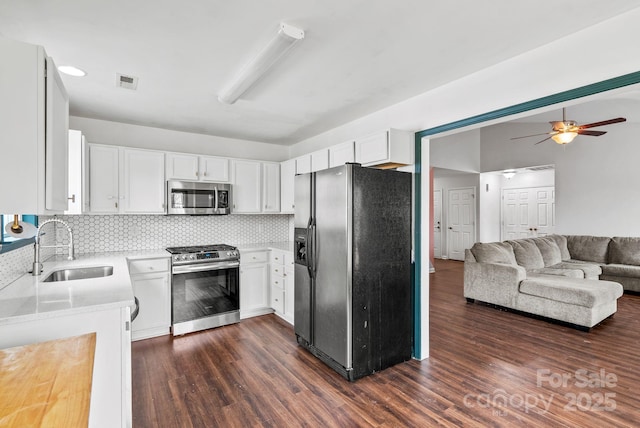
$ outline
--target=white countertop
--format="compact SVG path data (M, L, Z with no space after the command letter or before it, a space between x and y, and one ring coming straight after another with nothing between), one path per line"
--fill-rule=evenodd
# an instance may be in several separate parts
M80 254L74 261L67 260L65 255L55 256L43 262L43 272L39 277L26 273L0 291L0 325L61 316L134 305L134 296L127 261L134 259L167 258L171 255L163 249ZM51 272L67 268L93 267L94 266L113 266L113 274L105 277L54 282L43 282ZM282 241L280 242L254 243L236 245L240 251L263 250L274 249L293 252L293 241Z
M294 252L294 241L280 241L278 242L255 243L241 244L236 245L240 252L245 251L249 251L266 250L275 249L285 251Z
M134 305L134 299L128 267L127 259L170 257L165 250L151 250L148 251L94 253L77 255L76 260L70 261L64 256L54 256L43 263L43 273L38 277L27 273L0 291L0 325L72 314ZM113 266L113 275L105 277L55 282L42 282L53 271L68 268L91 267L94 266Z

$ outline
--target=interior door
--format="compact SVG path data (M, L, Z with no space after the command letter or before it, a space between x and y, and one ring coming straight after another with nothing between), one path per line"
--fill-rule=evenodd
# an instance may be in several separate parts
M504 189L502 197L502 240L527 238L548 235L554 233L555 223L555 190L553 186L545 187Z
M447 230L447 250L449 259L458 260L464 260L464 250L470 248L475 242L475 238L476 234L475 229L475 188L470 188L450 189L448 193Z
M433 219L434 237L434 257L441 258L443 253L442 252L442 190L438 189L433 192L434 215Z

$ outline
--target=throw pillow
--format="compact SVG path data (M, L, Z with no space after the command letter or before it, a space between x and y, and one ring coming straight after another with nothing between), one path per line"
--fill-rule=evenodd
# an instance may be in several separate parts
M532 239L540 251L543 259L544 265L546 267L552 266L562 262L562 257L560 249L556 242L553 238L549 237L541 237Z
M536 269L540 269L544 267L544 261L540 251L532 239L522 239L520 240L507 241L512 247L516 258L517 264L528 270Z
M634 237L613 237L609 245L609 263L618 264L622 264L640 266L640 238Z

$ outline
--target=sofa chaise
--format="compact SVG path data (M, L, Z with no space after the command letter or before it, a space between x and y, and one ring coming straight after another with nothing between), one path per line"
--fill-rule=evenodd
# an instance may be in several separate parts
M545 237L513 240L503 242L477 243L465 253L464 278L464 295L468 302L479 301L568 323L588 330L617 311L617 299L622 296L623 290L640 291L640 238L550 235Z

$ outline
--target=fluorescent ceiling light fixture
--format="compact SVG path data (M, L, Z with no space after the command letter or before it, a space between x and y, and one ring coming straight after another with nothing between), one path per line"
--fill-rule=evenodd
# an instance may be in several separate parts
M240 71L218 94L218 99L221 103L232 104L258 80L298 41L304 38L304 31L284 23L281 23L277 34L256 56L243 67Z
M566 132L561 132L552 136L551 138L557 143L560 144L567 144L573 141L573 139L579 134L576 132L564 131Z
M506 179L510 179L514 177L516 175L517 171L514 169L508 169L503 171L503 175Z
M73 66L65 65L60 65L62 66L58 66L58 70L63 73L71 76L78 77L82 77L86 76L87 73L85 71Z

